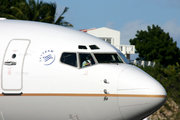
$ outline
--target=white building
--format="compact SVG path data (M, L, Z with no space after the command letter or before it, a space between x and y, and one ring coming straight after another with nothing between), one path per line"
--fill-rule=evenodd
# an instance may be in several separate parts
M133 45L121 45L120 42L120 31L115 30L104 27L100 28L96 28L88 29L79 30L85 32L92 35L102 39L108 42L113 45L121 51L127 58L128 59L130 60L130 54L134 54L135 52L135 46Z

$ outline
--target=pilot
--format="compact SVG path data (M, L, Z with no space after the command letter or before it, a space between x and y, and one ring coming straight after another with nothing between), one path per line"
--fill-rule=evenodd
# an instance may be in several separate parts
M82 66L83 67L91 65L91 61L92 59L88 56L87 56L85 61L83 61Z

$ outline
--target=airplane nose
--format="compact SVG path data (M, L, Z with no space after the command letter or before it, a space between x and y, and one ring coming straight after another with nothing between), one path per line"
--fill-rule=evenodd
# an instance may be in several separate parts
M157 110L165 103L167 94L165 90L161 84L149 75L143 71L138 68L134 66L129 66L129 67L125 69L121 72L119 76L118 87L118 96L119 108L122 115L125 120L134 119L135 119L139 120L144 118L151 114Z

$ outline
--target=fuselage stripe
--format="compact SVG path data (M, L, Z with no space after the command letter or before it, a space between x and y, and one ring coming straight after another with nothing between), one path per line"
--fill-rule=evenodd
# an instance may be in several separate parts
M70 96L85 97L105 97L103 96L112 97L155 97L166 98L166 95L140 95L136 94L138 95L132 94L78 94L68 93L70 94L66 93L62 94L63 93L25 93L21 95L6 95L0 94L0 96Z

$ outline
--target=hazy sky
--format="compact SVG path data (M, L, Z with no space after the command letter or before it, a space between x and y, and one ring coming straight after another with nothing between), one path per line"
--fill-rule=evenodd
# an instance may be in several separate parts
M134 38L137 31L138 30L146 30L148 25L152 27L152 24L160 26L165 32L169 32L171 37L173 37L174 41L177 41L177 45L180 49L180 0L42 0L45 2L56 2L58 7L57 11L57 15L61 14L64 8L65 7L69 7L69 11L65 14L65 20L69 22L74 25L74 29L78 30L83 29L95 28L106 27L117 30L121 32L121 37L120 35L121 41L121 45L125 45L124 44L128 45L129 43L129 39Z

